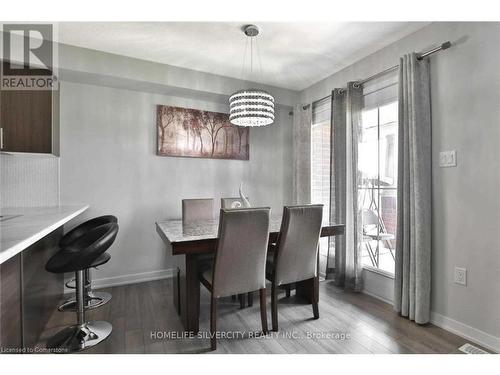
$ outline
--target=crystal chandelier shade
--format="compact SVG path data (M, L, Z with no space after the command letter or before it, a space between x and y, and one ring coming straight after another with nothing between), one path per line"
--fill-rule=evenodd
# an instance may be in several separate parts
M232 124L239 126L252 127L271 125L274 121L274 96L263 90L250 88L241 90L234 93L229 97L230 111L229 119ZM250 50L251 72L253 59L252 55L253 51L253 47L252 38L259 34L259 29L253 25L248 25L243 30L246 36L250 38Z
M263 126L271 124L274 122L274 100L273 96L263 90L255 89L246 89L235 93L229 98L230 108L230 116L229 118L231 123L238 126Z

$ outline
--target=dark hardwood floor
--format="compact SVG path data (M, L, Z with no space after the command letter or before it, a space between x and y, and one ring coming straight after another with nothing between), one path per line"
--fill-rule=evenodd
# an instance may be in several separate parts
M243 332L243 337L219 338L217 353L423 353L457 353L459 348L466 340L433 325L419 326L397 315L389 305L367 295L350 293L337 288L329 281L320 283L320 320L312 320L312 306L301 304L293 294L287 299L284 292L279 297L279 315L280 331L267 337L251 337L253 333L259 333L260 320L258 299L254 299L254 306L239 310L239 303L228 298L219 303L218 329L222 332ZM101 308L87 313L89 320L107 320L113 325L113 332L107 340L96 347L82 353L200 353L209 352L210 342L208 337L182 337L182 327L173 305L171 280L156 281L117 287L107 289L113 296L112 300ZM75 322L75 313L59 313L54 305L54 312L46 327L39 345L44 345L44 340L65 326ZM200 334L207 334L209 325L209 294L202 287L201 303ZM268 319L270 323L270 298L268 297ZM342 334L350 336L342 338ZM168 334L172 337L162 337Z

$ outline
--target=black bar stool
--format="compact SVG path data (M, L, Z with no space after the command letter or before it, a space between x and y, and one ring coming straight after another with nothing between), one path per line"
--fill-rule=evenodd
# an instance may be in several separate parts
M65 249L73 242L90 230L102 225L110 223L117 223L118 219L112 215L104 215L89 220L82 223L75 227L63 236L59 243L60 249ZM85 299L84 306L85 310L91 310L102 306L109 302L112 297L110 293L104 292L94 292L91 288L91 268L85 270L85 278L84 283L85 287L84 298ZM58 308L59 311L76 311L76 294L75 296L63 302ZM76 279L72 279L65 284L67 288L76 289ZM110 261L110 256L108 253L107 257L103 257L101 261L92 268L95 268Z
M84 298L85 286L84 282L85 276L85 270L101 263L110 254L105 254L106 250L113 244L118 232L118 223L109 223L97 227L88 231L66 247L51 257L45 267L48 272L59 273L75 272L76 278L77 324L65 328L47 341L47 348L52 349L65 349L69 352L79 351L94 346L108 337L112 330L112 325L104 321L93 321L87 322L85 318Z

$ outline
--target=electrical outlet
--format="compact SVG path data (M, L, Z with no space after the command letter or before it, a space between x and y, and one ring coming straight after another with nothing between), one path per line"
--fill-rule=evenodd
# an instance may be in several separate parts
M467 271L465 268L455 267L454 277L454 281L457 285L458 284L466 286L467 284Z
M453 151L441 151L439 154L439 166L442 167L457 167L456 150L451 150Z

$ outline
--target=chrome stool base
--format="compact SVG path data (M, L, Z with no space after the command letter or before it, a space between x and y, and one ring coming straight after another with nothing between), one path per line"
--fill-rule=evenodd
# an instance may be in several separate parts
M47 341L46 348L58 353L70 353L84 350L94 346L106 339L112 333L112 326L110 323L103 321L92 321L79 325L75 325L65 328L52 337Z
M85 311L90 310L100 307L104 305L110 301L112 297L110 293L104 292L90 292L85 298L85 302L84 307ZM58 307L58 311L65 312L69 311L73 312L77 311L77 306L76 297L73 299L71 299L64 302Z
M71 289L76 289L76 279L74 278L65 283L66 288ZM85 288L87 288L91 287L91 285L90 281L86 280L85 284Z

